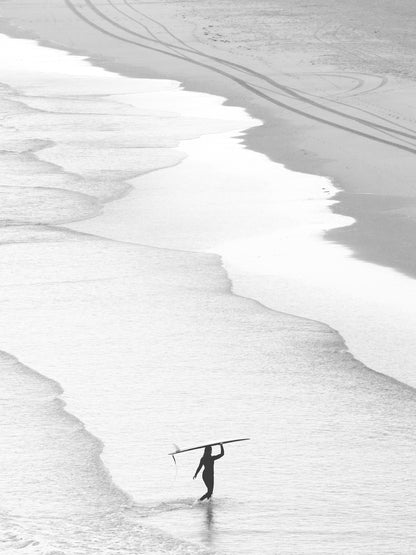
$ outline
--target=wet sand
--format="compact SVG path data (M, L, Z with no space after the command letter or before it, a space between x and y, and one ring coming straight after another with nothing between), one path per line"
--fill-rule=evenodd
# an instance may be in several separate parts
M202 90L226 96L230 103L246 106L251 114L266 121L262 127L248 130L245 140L247 145L294 169L329 176L340 190L333 211L357 219L356 225L330 231L326 238L350 247L358 258L397 269L411 276L416 276L414 187L416 140L415 121L416 117L413 55L415 38L412 31L415 14L413 3L408 1L390 7L371 0L347 2L319 0L310 6L300 1L226 1L176 2L92 1L52 0L44 2L42 13L36 0L28 0L23 3L5 1L1 3L2 27L10 33L39 38L44 43L89 55L95 63L127 75L173 78L181 80L189 90Z

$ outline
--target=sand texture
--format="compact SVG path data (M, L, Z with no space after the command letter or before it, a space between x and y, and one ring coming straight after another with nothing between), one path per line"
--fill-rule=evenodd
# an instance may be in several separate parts
M341 190L334 211L357 219L355 226L329 231L328 239L349 246L359 258L395 268L412 276L416 275L414 194L416 119L413 54L415 40L413 32L416 12L413 2L382 3L371 0L346 2L322 0L312 3L282 0L232 1L202 0L198 2L139 2L131 0L97 2L90 0L51 0L44 3L45 10L40 14L37 1L29 0L23 4L5 0L1 5L3 27L15 33L37 37L44 42L89 55L97 63L126 74L180 79L189 88L225 95L233 103L246 106L252 114L265 120L265 126L248 131L246 144L295 169L329 176Z

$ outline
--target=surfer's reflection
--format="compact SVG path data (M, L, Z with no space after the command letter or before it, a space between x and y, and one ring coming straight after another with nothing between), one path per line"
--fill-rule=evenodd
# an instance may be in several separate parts
M200 461L199 465L193 478L194 480L203 466L204 467L203 474L202 473L203 480L207 488L207 492L200 498L200 501L211 498L213 492L214 486L214 461L224 456L224 449L222 444L220 444L221 450L220 454L215 456L212 455L212 447L210 446L205 447L204 454Z
M209 545L213 544L215 540L215 529L214 514L214 510L213 503L207 503L204 507L205 511L206 523L205 533L204 534L205 542Z
M207 530L210 532L212 530L214 522L213 506L212 503L210 503L206 505L206 522Z

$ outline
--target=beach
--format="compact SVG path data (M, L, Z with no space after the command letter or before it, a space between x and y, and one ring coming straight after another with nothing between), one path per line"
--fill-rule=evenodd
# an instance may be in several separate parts
M231 104L245 107L251 115L264 121L264 125L247 133L244 143L291 169L329 177L340 190L333 211L357 220L356 226L340 228L330 233L327 238L352 249L355 257L393 268L415 277L414 244L414 152L415 124L413 51L415 46L413 30L414 13L412 0L403 0L394 8L372 0L347 2L320 0L312 5L299 1L246 0L242 2L206 0L199 2L134 2L130 0L110 1L97 5L91 2L46 1L44 13L39 14L36 0L23 3L2 2L3 27L11 33L38 38L44 43L89 56L92 62L128 75L180 79L189 90L204 91L226 97Z
M378 66L357 84L362 67L344 59L330 80L290 73L289 65L300 61L295 46L268 58L255 35L250 48L242 18L250 6L228 15L234 3L223 4L222 19L215 15L215 3L202 1L197 14L192 4L172 3L45 3L42 15L34 2L0 4L1 34L2 174L1 359L5 395L1 407L4 419L1 494L5 552L56 553L411 553L415 550L414 523L414 341L411 182L414 161L409 130L402 129L415 106L402 104L395 120L381 122L393 103L413 89L411 74L404 78L406 41L397 50L404 62L382 87L375 76ZM203 485L191 479L199 458L190 454L177 455L176 466L168 455L174 443L183 446L247 436L251 441L226 447L226 457L217 463L215 497L209 504L193 505ZM339 99L352 84L373 106L364 117L363 100ZM276 17L265 4L254 8L259 30ZM284 107L258 95L272 87ZM384 161L375 180L375 160ZM312 51L301 63L311 68ZM266 58L281 68L266 69Z

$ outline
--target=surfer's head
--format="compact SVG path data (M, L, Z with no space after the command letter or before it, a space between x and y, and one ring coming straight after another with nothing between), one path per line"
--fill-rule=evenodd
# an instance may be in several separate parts
M210 446L206 446L204 452L204 456L211 456L212 451L212 447Z

